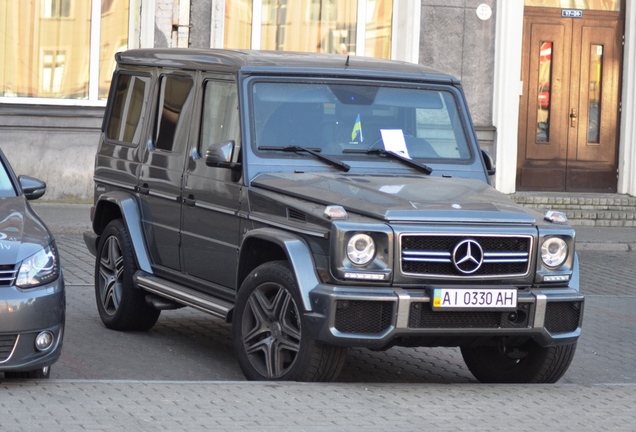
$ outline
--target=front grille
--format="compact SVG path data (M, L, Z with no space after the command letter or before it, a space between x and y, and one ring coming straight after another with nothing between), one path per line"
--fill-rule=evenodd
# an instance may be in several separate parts
M529 309L529 305L520 305L521 309L515 312L479 311L433 311L429 303L418 303L411 303L409 318L409 328L416 329L450 329L493 328L524 328L528 326Z
M18 335L0 335L0 363L1 363L7 360L13 351L18 337Z
M378 334L387 330L391 324L392 317L394 312L394 302L375 301L339 300L336 306L335 326L336 330L345 333L372 334Z
M16 265L13 264L9 265L0 265L0 286L12 286L14 283L17 271L16 269Z
M532 236L507 236L449 235L433 235L415 234L401 236L401 269L403 274L424 277L478 277L482 278L515 277L527 275L529 271L530 255L532 248ZM462 260L466 255L466 249L461 250L461 244L467 242L471 243L472 251L467 264L474 267L463 267Z
M578 327L580 319L582 302L549 302L546 307L545 326L550 333L566 333L575 331Z

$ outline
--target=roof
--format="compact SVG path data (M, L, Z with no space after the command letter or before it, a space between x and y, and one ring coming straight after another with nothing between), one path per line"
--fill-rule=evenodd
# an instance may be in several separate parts
M428 67L407 62L355 56L277 51L174 48L164 49L135 49L117 53L116 60L121 65L158 67L188 70L224 70L230 72L240 72L244 74L297 74L306 75L373 76L387 78L391 77L404 79L459 83L456 79L449 75Z

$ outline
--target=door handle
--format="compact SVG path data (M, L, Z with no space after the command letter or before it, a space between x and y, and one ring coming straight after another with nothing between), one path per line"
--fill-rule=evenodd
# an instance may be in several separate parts
M570 125L573 129L574 128L576 127L577 115L577 111L576 109L572 109L569 118L570 116Z
M189 206L194 207L196 203L196 200L194 196L193 195L189 195L188 197L183 199L183 203Z

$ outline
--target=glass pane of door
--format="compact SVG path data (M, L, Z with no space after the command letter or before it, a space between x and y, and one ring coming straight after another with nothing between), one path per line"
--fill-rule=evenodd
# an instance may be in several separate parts
M601 117L601 91L602 87L603 45L592 45L590 54L589 77L588 121L588 143L600 143L600 130L599 126Z
M550 142L550 131L549 127L550 119L550 107L552 79L552 62L553 42L546 41L541 43L540 47L539 58L538 90L537 105L538 112L537 115L537 142Z

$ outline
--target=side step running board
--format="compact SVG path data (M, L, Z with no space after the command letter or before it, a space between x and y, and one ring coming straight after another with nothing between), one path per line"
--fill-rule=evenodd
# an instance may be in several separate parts
M228 315L233 307L232 303L222 300L206 294L160 278L141 271L139 271L134 275L133 280L136 286L150 292L184 305L189 306L223 319L227 321Z

